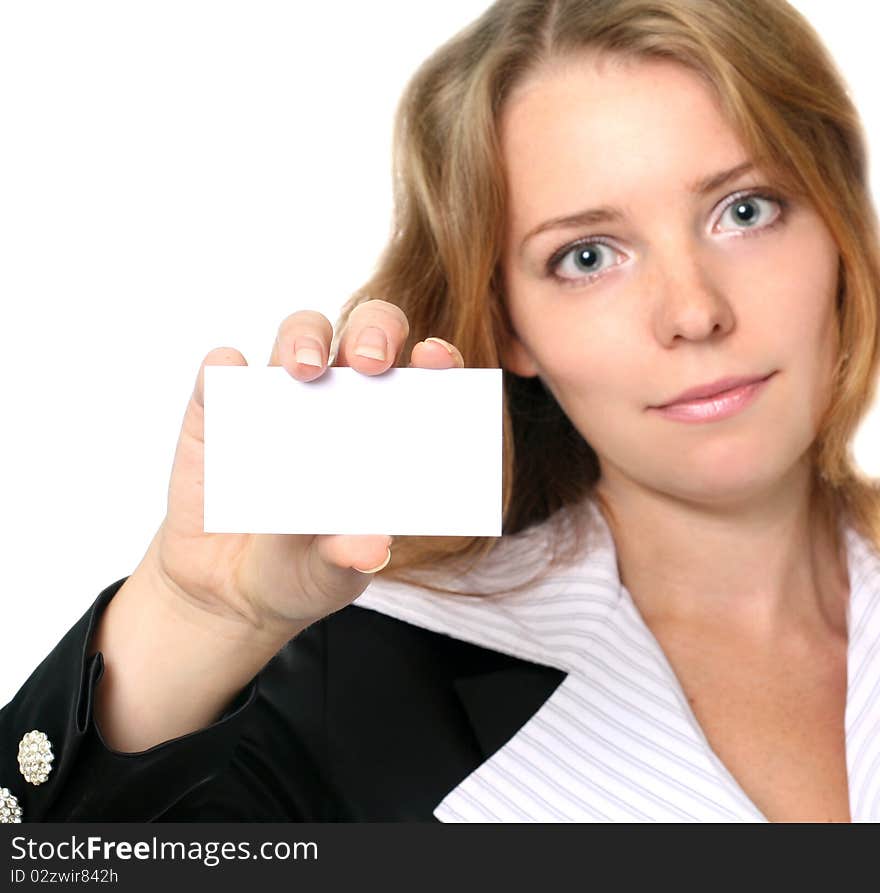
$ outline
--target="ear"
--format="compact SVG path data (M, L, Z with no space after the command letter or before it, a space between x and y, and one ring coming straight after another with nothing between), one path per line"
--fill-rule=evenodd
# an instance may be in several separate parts
M526 347L515 334L508 334L506 342L500 354L503 368L523 378L536 377L539 373Z

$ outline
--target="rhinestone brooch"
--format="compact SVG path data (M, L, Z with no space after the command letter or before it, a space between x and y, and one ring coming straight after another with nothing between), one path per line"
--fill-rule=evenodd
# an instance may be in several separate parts
M0 788L0 823L21 823L22 810L18 803L17 799L6 787Z
M18 760L21 773L28 782L38 785L46 780L52 768L53 755L50 741L44 733L38 730L32 730L25 734L19 743Z

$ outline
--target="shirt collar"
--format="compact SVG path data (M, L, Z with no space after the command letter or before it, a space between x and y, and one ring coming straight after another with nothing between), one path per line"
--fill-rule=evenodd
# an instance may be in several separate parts
M520 730L445 797L433 814L442 821L699 821L704 822L767 821L711 749L663 652L619 578L615 545L606 520L591 499L585 504L592 517L592 539L584 557L524 590L476 598L449 596L376 577L355 604L467 642L566 671L566 678ZM850 586L848 606L848 689L845 721L852 821L880 821L880 592L880 555L852 527L844 530ZM549 530L542 524L499 545L494 569L463 578L463 587L496 591L534 549L541 553Z

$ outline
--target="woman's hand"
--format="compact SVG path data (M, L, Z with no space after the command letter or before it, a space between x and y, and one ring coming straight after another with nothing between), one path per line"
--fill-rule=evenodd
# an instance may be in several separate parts
M202 611L240 621L262 634L285 640L316 620L349 604L365 590L373 573L385 567L390 557L390 535L313 535L204 533L203 505L204 431L204 365L248 365L241 353L231 348L215 348L205 357L185 413L170 480L167 513L143 562L151 563L150 573L165 582L172 592ZM335 366L348 366L366 375L378 375L397 363L398 356L409 334L409 323L401 309L385 300L370 300L354 308L340 339ZM320 377L326 369L333 333L331 322L318 311L300 310L287 317L280 326L268 365L282 365L296 380L307 383ZM432 340L414 346L409 367L441 369L465 366L458 349ZM300 473L310 475L313 469L302 467ZM365 345L367 355L359 355L358 348ZM308 436L308 423L303 421L304 436ZM351 431L353 440L364 432ZM361 472L368 476L372 469L365 467Z

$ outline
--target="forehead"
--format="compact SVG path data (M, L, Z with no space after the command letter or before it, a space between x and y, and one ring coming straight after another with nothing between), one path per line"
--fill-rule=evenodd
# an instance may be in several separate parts
M746 152L723 117L713 91L697 73L671 60L609 58L592 55L563 62L534 74L509 95L499 119L501 147L513 215L530 217L526 225L542 214L552 215L572 209L572 203L625 204L645 187L655 191L660 180L669 188L680 188L707 171L742 160Z

